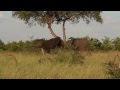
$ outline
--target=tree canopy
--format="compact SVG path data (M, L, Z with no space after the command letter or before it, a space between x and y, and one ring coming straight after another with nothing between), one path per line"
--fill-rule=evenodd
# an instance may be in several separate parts
M65 26L66 21L73 23L78 23L81 19L87 23L88 25L91 21L95 20L97 22L102 23L103 21L101 15L101 11L13 11L13 17L16 17L24 21L25 21L25 23L31 26L34 25L38 24L42 26L48 25L48 27L50 31L53 36L53 37L57 37L57 36L53 31L51 26L53 23L57 24L61 24L62 22L63 28L63 40L66 41Z
M65 20L75 23L77 23L82 19L88 23L92 20L94 20L98 22L102 23L102 19L100 13L102 12L100 11L13 11L13 16L15 16L25 21L26 23L31 25L32 24L37 22L39 24L44 26L45 25L50 22L51 23L56 22L56 24L58 24Z

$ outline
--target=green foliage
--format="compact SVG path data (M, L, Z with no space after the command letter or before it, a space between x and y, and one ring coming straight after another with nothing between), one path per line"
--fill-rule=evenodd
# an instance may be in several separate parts
M63 51L63 49L59 49L57 55L57 57L56 58L59 63L63 63L66 62L72 64L83 64L85 59L83 55L76 51L72 50L71 49L68 53L68 50L64 49Z
M89 38L90 49L93 50L100 50L101 48L102 43L97 39L95 38L91 38L90 40Z
M114 39L109 39L111 38L105 37L106 38L102 39L102 42L99 40L95 38L93 38L87 37L87 38L89 42L90 48L92 51L101 50L109 51L110 50L120 50L120 38L118 37ZM6 44L3 43L1 39L0 41L0 50L4 50L15 51L27 51L36 52L41 51L41 49L33 46L33 41L31 40L32 41L28 41L22 42L24 41L14 42L16 41L10 42ZM72 40L74 38L70 38L67 42L65 49L69 51L72 50L76 49L75 48L72 44L71 46ZM55 49L53 53L57 53L58 51L57 49L55 52Z
M5 50L5 45L3 41L1 39L0 41L0 50Z
M16 43L18 42L14 42L14 41L10 43L9 42L6 46L6 49L10 51L16 51L20 49L20 46Z
M4 44L2 40L0 40L0 46L4 45Z
M31 47L31 42L29 41L24 42L22 41L17 42L13 41L14 42L10 42L5 45L6 50L13 51L18 51L29 50Z
M120 38L118 37L116 38L115 38L113 42L114 44L115 50L120 50Z
M101 23L103 22L100 14L102 12L100 11L13 11L13 17L16 17L24 21L28 24L31 25L36 24L36 23L41 25L44 26L49 23L57 22L56 23L58 24L64 21L68 21L70 22L77 23L81 20L79 19L82 19L88 23L93 20L94 20Z
M111 41L109 37L104 37L106 38L102 39L103 43L102 41L102 46L101 46L103 50L108 50L106 51L110 50L113 50L114 49L114 45L112 41L112 39Z
M85 57L81 54L76 51L73 51L71 57L72 55L72 64L83 64L85 59Z
M120 58L119 56L117 60L116 57L114 60L110 61L107 63L106 64L107 73L110 75L111 75L111 77L115 79L116 78L120 78Z

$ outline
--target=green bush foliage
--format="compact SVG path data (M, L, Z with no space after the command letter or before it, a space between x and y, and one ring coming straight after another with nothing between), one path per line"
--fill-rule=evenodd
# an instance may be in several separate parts
M106 69L108 74L111 75L111 78L116 79L120 78L120 57L115 56L118 58L114 58L116 59L109 61L110 62L106 63L106 68L108 69Z
M106 51L110 50L114 50L114 46L113 41L112 39L111 41L109 37L104 37L106 38L102 39L102 50L106 50Z
M92 50L100 50L101 48L102 43L97 39L95 38L91 38L90 40L89 38L90 48Z
M5 50L5 45L3 41L1 39L0 41L0 50Z
M120 50L120 38L118 37L114 39L113 42L115 50Z
M112 39L111 39L108 37L103 38L102 41L98 40L99 39L87 37L89 42L89 44L91 51L104 50L102 51L116 50L120 50L120 37L119 37ZM36 51L34 52L38 51L42 51L38 48L36 48L32 46L32 42L34 41L30 40L32 41L28 41L28 40L24 42L23 41L15 42L17 41L10 42L6 44L4 44L4 43L1 39L0 41L0 50L4 50L15 51ZM74 48L76 48L71 45L73 37L68 40L65 48L68 50L74 50Z

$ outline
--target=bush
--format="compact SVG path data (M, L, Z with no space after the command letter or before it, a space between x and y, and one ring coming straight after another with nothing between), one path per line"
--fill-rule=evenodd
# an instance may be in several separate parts
M83 55L76 51L72 50L71 49L68 53L68 50L63 49L65 50L61 49L63 50L58 50L58 54L57 52L56 57L57 62L62 63L66 62L70 64L83 64L84 63L84 59L85 59Z
M0 42L0 50L5 50L5 45L1 39Z
M120 38L118 37L114 39L114 42L113 40L115 50L120 50Z
M13 51L18 51L19 47L20 48L18 44L16 43L18 42L14 42L13 40L13 42L6 44L6 50Z
M113 61L108 61L110 62L106 63L107 72L110 76L111 75L112 78L117 79L115 78L120 78L120 58L118 59L115 58Z
M106 38L102 39L103 42L101 48L103 49L101 50L106 50L106 51L110 50L114 50L114 45L112 41L112 40L109 39L109 37L104 37Z
M90 49L93 50L100 50L101 48L102 43L97 39L95 38L91 38L90 40L89 38Z
M84 62L85 57L81 54L76 51L73 51L71 57L72 55L72 59L71 63L76 64L83 64Z
M14 42L7 43L5 47L7 49L5 50L14 51L21 51L30 50L31 48L31 41L27 41L25 42L21 41L17 42L13 41Z
M104 40L103 38L101 43L98 39L94 38L85 37L88 39L89 43L90 49L94 51L99 50L109 51L110 50L120 50L120 38L118 37L112 40L111 41L109 37L105 37ZM26 42L21 41L17 42L13 41L15 42L10 42L5 45L2 41L1 39L0 41L0 50L4 50L15 51L33 51L31 52L36 51L34 52L38 51L42 51L40 50L42 49L33 47L32 42L34 41L24 41ZM65 49L68 50L73 50L77 47L74 47L72 44L71 46L72 40L73 39L71 36L67 42Z

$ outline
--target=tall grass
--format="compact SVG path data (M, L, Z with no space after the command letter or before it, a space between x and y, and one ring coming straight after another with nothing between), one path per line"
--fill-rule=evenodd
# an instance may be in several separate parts
M106 63L112 60L116 57L116 53L119 57L120 56L120 52L116 51L102 52L92 52L91 55L90 55L85 52L81 53L72 51L60 50L58 50L57 54L56 52L49 54L45 53L45 54L40 53L42 52L24 52L26 51L15 52L1 51L0 54L0 78L9 79L38 79L62 79L89 79L87 78L92 79L90 78L96 79L101 78L99 79L110 78L112 77L110 75L106 73L106 69L104 63Z
M110 76L111 74L111 78L115 79L119 79L118 78L120 79L120 57L119 55L115 55L117 56L112 60L108 61L110 62L105 63L106 65L106 71Z

